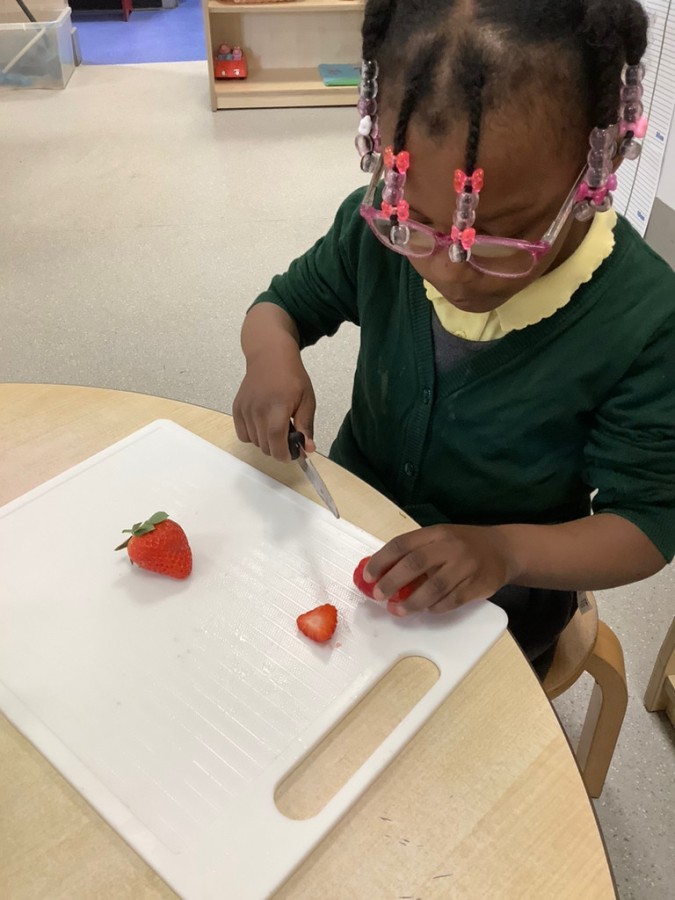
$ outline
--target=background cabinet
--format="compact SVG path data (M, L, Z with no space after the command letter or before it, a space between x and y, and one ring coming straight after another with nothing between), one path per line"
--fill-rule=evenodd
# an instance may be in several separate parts
M212 109L296 106L355 105L358 98L358 87L325 87L317 70L318 63L359 63L361 56L361 28L364 5L363 0L294 0L287 2L246 5L216 0L203 0ZM213 53L222 42L243 47L248 63L248 78L244 80L215 80L213 72Z

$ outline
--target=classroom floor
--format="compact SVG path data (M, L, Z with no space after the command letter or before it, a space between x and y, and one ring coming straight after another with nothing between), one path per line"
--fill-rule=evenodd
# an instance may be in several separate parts
M363 183L352 146L356 114L350 109L243 111L213 114L209 108L205 62L168 64L80 67L64 92L27 91L0 94L0 128L3 177L0 186L0 380L86 384L157 394L229 411L244 369L237 334L246 308L271 277L323 233L342 197ZM602 617L615 629L624 646L630 689L629 710L604 793L596 808L613 864L621 900L672 900L675 877L675 732L662 717L647 714L640 701L659 645L674 612L675 581L672 567L647 583L599 595ZM350 326L305 355L318 398L317 433L319 449L326 451L348 406L359 331ZM590 686L582 681L555 705L572 741L578 736Z
M200 0L179 0L177 7L151 9L135 8L128 21L123 20L120 11L100 12L73 11L72 20L78 30L83 62L92 65L109 65L160 62L176 62L202 60L206 58L203 18Z

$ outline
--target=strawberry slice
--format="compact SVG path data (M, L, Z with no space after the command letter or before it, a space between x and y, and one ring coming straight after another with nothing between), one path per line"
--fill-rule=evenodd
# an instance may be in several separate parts
M373 592L375 586L375 582L366 582L364 576L364 571L371 558L370 555L360 561L353 574L353 581L356 587L364 594L371 599L374 599Z
M331 604L324 604L297 617L297 624L299 629L305 636L318 643L325 643L332 637L336 629L337 623L337 608Z

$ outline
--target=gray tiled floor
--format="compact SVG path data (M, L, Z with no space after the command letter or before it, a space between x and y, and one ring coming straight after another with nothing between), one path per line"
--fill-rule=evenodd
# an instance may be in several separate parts
M65 92L0 93L0 380L81 383L161 394L229 411L243 368L238 343L239 326L246 307L271 277L324 231L341 197L363 182L352 151L354 111L341 109L209 112L204 63L79 69ZM675 611L675 585L671 568L649 582L600 595L601 614L619 635L625 650L631 692L629 710L607 785L597 808L623 900L671 900L675 892L675 733L664 720L643 711L641 698L658 646ZM326 450L348 404L359 333L351 326L306 355L318 396L317 436L320 449ZM572 740L579 734L590 685L581 682L555 705Z

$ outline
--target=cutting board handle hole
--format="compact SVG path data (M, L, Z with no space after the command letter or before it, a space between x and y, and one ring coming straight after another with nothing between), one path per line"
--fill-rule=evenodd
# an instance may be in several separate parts
M440 673L436 665L426 658L413 656L400 659L352 709L300 762L277 786L274 799L278 810L289 819L302 820L316 816L389 735L438 680Z

